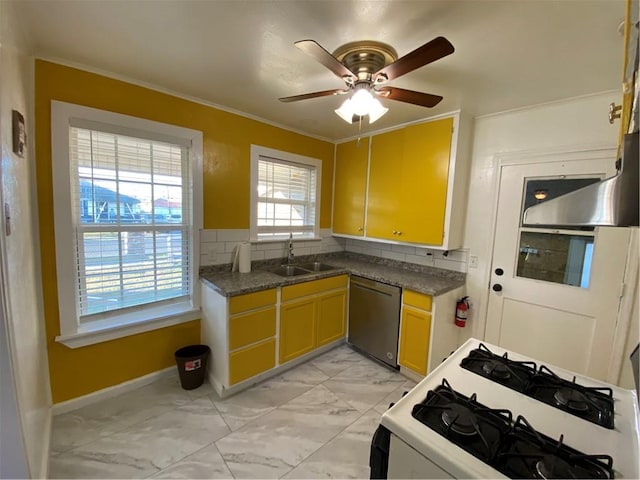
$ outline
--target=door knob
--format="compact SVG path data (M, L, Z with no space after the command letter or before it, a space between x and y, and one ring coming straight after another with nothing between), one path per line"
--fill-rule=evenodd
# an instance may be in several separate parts
M494 284L492 287L492 288L495 292L499 292L502 291L502 285L500 284Z

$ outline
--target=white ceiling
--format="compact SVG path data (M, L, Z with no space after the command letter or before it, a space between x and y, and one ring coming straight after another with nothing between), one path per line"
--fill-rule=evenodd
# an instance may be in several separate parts
M343 82L314 60L294 47L293 41L312 38L331 52L344 43L367 39L387 42L402 56L437 36L445 36L457 50L451 55L393 81L388 85L442 95L445 99L433 110L385 99L381 100L391 111L370 128L365 121L363 131L376 130L458 109L481 115L621 87L622 39L617 29L624 16L624 0L517 0L311 1L239 1L43 1L21 0L15 4L36 56L83 65L122 76L268 120L293 129L334 140L357 135L358 125L349 125L333 113L345 97L324 97L286 104L277 101L279 97L343 87Z

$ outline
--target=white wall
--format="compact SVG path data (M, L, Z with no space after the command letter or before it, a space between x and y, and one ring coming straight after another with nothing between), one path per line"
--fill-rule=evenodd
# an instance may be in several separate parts
M475 118L467 215L464 244L470 255L478 256L478 267L467 269L467 293L473 303L466 335L484 338L488 297L497 189L497 177L496 156L506 153L547 150L569 150L577 146L616 146L619 124L608 124L608 107L611 102L621 103L620 92L607 92L600 94L565 100L504 113Z
M0 243L7 315L4 326L7 336L24 445L31 477L46 477L51 419L50 408L51 404L46 343L45 338L40 275L39 239L37 223L35 171L35 159L33 153L34 120L33 107L33 59L24 53L30 51L26 37L19 30L22 24L13 11L13 3L0 1L0 121L2 188L2 204L9 203L11 211L11 233L8 237L3 224ZM14 109L20 111L25 117L29 142L24 158L19 158L12 152L11 113Z

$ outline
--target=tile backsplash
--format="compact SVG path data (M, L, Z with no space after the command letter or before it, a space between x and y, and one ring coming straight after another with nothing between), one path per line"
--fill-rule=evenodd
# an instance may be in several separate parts
M320 229L321 240L294 240L294 256L312 255L345 251L369 255L426 266L431 266L461 272L467 272L468 252L465 248L447 252L425 248L405 245L397 245L373 241L336 237L331 236L331 229ZM238 243L249 241L249 229L209 229L200 231L200 266L227 264L232 263ZM251 244L252 261L286 258L287 254L287 241L280 242L256 243Z
M233 262L235 250L239 243L249 241L249 229L210 229L201 231L200 242L200 266L228 264ZM345 251L345 240L337 237L331 237L331 229L320 229L320 240L293 240L295 256L314 255L323 253L340 252ZM286 257L288 240L279 242L251 243L251 257L252 261L273 259Z
M375 256L389 259L461 272L467 272L468 256L468 249L453 250L448 252L420 247L405 245L398 245L372 241L368 240L350 239L346 239L345 251Z

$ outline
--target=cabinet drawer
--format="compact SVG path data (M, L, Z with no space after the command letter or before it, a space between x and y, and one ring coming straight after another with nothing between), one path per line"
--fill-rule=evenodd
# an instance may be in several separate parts
M276 331L276 307L269 307L269 308L231 317L229 321L229 349L233 350L274 336Z
M348 280L346 275L341 275L339 276L331 277L313 281L306 282L294 285L286 286L282 288L281 297L282 302L296 298L305 296L338 288L345 288Z
M229 383L232 385L275 367L275 339L271 339L266 341L238 351L231 353L229 357Z
M276 289L270 289L252 293L231 297L229 301L229 314L231 315L250 310L264 306L273 305L276 303Z
M416 292L409 290L403 290L403 296L402 300L403 304L410 305L427 311L431 311L432 307L432 297L428 295Z

